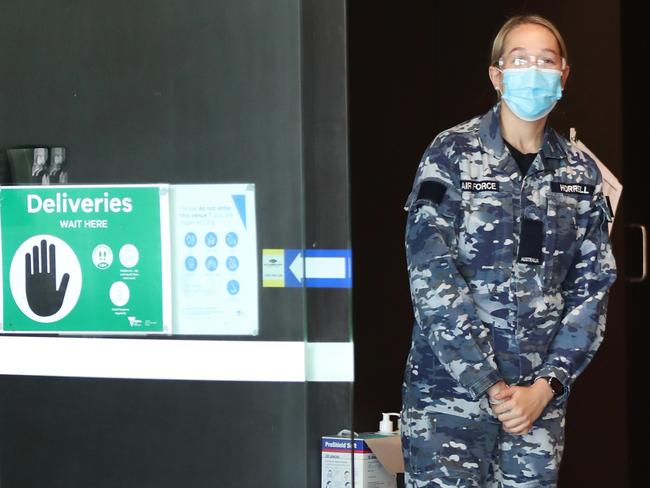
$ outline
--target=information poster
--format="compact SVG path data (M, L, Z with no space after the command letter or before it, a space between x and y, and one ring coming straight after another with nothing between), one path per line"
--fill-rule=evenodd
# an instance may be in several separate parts
M169 222L169 185L125 185L103 186L62 185L46 187L42 186L0 187L0 244L2 251L0 278L0 327L3 332L54 333L171 333L171 260Z
M258 335L258 282L256 228L254 184L209 184L205 185L172 185L171 217L172 221L174 334L203 335Z

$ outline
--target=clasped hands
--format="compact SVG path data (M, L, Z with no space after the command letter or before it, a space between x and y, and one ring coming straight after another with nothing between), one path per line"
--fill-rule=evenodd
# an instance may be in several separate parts
M549 384L543 380L538 380L529 386L507 385L504 381L500 381L489 388L487 392L492 410L502 423L504 431L514 434L524 434L529 432L533 424L541 414L543 410L553 397L553 392Z

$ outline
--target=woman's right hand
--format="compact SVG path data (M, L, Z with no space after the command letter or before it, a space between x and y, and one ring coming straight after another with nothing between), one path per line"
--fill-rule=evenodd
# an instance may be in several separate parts
M495 405L507 400L509 398L504 398L500 400L496 400L493 398L495 394L502 390L510 388L509 386L505 381L501 380L490 387L487 391L490 403L491 404Z

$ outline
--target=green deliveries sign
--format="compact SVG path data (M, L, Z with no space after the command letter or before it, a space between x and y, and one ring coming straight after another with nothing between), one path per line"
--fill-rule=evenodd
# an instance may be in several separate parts
M0 244L2 253L0 279L0 329L4 332L54 333L171 333L171 289L168 185L127 185L99 186L46 186L0 187Z

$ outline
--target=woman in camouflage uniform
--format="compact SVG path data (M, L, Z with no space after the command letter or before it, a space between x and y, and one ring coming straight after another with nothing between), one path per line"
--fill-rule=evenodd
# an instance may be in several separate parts
M492 486L555 487L563 450L566 404L573 382L590 362L603 339L609 288L618 274L608 235L608 223L613 218L602 191L602 177L595 162L547 124L547 116L560 98L569 73L565 43L553 24L541 16L514 16L504 24L494 40L489 77L500 98L489 111L439 133L425 151L404 209L408 211L405 239L408 271L415 321L404 377L401 428L406 484L411 487Z

